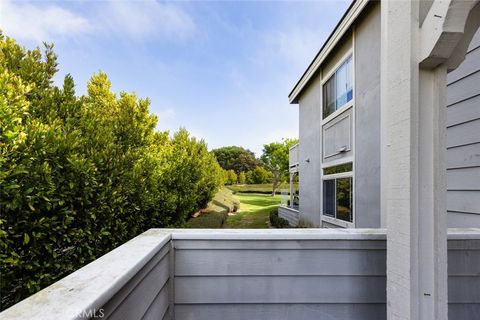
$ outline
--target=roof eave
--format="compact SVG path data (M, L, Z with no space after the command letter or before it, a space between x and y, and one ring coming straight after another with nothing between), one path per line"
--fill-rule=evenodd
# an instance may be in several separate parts
M351 26L366 6L370 0L354 0L351 4L338 23L321 48L303 74L289 94L288 98L291 104L296 104L302 91L313 76L317 71L321 64Z

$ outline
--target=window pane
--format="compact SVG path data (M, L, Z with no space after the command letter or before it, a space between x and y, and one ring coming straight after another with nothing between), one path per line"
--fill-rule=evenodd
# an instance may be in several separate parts
M336 188L337 192L336 195L336 207L337 211L336 218L346 221L351 222L353 221L352 216L353 218L352 197L352 178L340 178L336 180Z
M322 169L324 170L324 175L335 174L337 173L350 172L352 171L352 163L350 162L351 163L347 163L339 165L326 168Z
M346 82L347 98L347 102L353 99L353 70L352 57L349 57L346 63L347 63L346 74L346 78L347 84Z
M352 99L353 95L353 86L352 59L350 56L338 69L336 72L336 109L338 109Z
M329 115L335 111L335 83L334 81L335 77L333 76L324 84L323 89L323 119L324 119Z
M336 110L347 102L347 67L346 63L343 63L336 72Z
M335 180L324 180L323 183L323 214L330 216L335 217Z
M353 73L352 58L350 55L340 66L330 78L323 86L323 120L329 115L343 106L353 98Z

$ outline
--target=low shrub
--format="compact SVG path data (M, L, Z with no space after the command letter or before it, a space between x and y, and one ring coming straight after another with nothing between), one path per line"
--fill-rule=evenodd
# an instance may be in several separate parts
M290 226L288 221L287 220L280 217L279 218L278 212L278 208L272 210L269 215L269 218L271 226L277 228L289 228Z
M222 228L224 225L229 214L225 211L221 212L209 211L201 214L197 217L189 219L186 225L189 228L202 228L215 229Z
M229 212L237 212L240 207L240 201L234 196L232 191L227 188L223 187L216 194L205 210L202 210L202 212L199 216L190 218L186 223L185 227L190 228L222 228L226 222Z

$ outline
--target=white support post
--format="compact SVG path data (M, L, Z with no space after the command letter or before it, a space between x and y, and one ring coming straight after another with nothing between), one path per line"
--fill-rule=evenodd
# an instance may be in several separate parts
M444 106L446 69L442 64L434 70L421 70L419 62L420 31L419 22L419 3L415 1L386 1L382 3L381 90L381 124L382 222L387 228L387 319L417 319L446 320L448 315L447 308L447 272L445 182L444 149L445 145Z
M414 176L417 171L415 160L416 154L415 128L418 102L416 96L418 72L413 63L412 56L415 44L415 12L414 3L409 1L384 1L381 7L381 130L381 195L382 219L387 227L387 319L419 319L416 299L418 295L418 271L416 243L418 243L416 199L417 193Z
M448 319L447 278L447 230L446 207L446 166L445 162L446 144L445 102L446 88L446 67L442 65L433 70L420 70L419 77L419 98L418 185L419 248L418 254L420 298L420 319Z
M294 208L294 173L290 172L290 203L289 207L292 208Z

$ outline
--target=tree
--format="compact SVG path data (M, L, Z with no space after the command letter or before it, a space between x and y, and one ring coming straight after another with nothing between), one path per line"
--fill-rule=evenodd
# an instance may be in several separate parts
M246 180L246 176L245 172L242 171L238 176L238 183L241 184L245 184Z
M234 170L224 170L225 182L226 185L232 185L237 183L237 175Z
M215 156L218 162L223 169L228 170L234 170L236 174L240 174L240 172L246 172L254 169L258 164L259 166L259 161L255 157L254 153L247 149L237 146L229 146L220 148L211 151Z
M272 174L273 185L272 188L272 195L274 196L279 185L288 176L289 156L289 148L299 141L295 139L283 139L282 142L273 142L269 144L264 145L263 149L263 153L260 159L264 165Z
M246 179L247 183L252 184L260 184L271 183L272 181L272 173L264 168L265 167L258 166L253 170L249 171L246 175Z
M0 32L0 262L0 274L1 308L5 308L63 277L149 228L181 226L189 215L207 205L222 183L221 168L203 140L197 141L183 128L172 136L167 132L154 131L158 120L149 110L149 100L140 98L133 93L113 93L107 75L101 72L92 76L87 85L87 94L80 97L75 95L73 78L67 74L62 87L53 86L53 79L57 70L56 56L51 45L46 45L43 53L39 48L28 51Z

